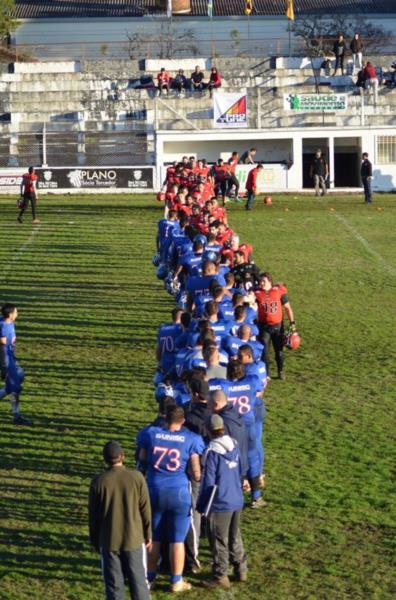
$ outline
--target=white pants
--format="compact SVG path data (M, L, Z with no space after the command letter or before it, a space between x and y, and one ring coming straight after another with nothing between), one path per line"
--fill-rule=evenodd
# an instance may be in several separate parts
M362 52L356 52L358 53L353 53L352 57L353 59L353 72L355 72L356 68L359 70L363 69L362 68Z
M378 79L376 78L366 80L365 88L370 92L370 89L373 93L375 102L377 102L378 94Z

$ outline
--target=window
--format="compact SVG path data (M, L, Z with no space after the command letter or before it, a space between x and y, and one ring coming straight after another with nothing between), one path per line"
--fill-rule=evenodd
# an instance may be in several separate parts
M387 164L396 163L396 136L377 136L377 164Z

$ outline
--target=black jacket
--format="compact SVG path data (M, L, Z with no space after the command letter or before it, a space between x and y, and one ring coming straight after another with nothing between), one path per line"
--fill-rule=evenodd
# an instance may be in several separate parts
M364 178L368 177L372 177L372 164L368 159L364 159L361 166L361 177Z
M242 476L246 477L248 466L248 460L247 456L248 448L248 438L246 428L242 416L238 414L232 406L227 405L218 413L222 418L224 422L225 433L237 441L241 455Z
M208 443L209 437L207 428L207 424L208 420L212 414L208 407L207 403L203 402L192 402L191 407L185 416L185 426L191 431L202 436L205 442Z
M353 38L350 44L350 50L355 54L362 51L363 49L363 45L360 39L361 38L357 39Z

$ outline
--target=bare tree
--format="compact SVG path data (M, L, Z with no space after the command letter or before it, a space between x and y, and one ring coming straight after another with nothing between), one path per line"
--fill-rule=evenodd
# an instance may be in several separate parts
M134 33L126 32L128 43L128 54L131 59L137 59L146 56L151 56L161 59L169 59L182 56L196 56L198 53L198 47L195 42L195 36L192 29L186 29L179 31L175 25L175 19L172 20L169 19L158 22L156 30L152 37L148 37L147 34L139 32Z

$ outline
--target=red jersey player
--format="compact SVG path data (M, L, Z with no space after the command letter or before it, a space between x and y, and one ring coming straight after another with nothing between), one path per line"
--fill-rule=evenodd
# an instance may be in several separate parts
M19 214L17 218L18 222L22 223L22 217L30 201L32 213L32 223L37 224L41 222L36 217L36 208L37 200L36 183L38 178L36 174L33 166L30 166L27 173L23 174L21 184L20 192L23 199L20 208Z
M292 308L289 301L287 288L282 284L273 284L272 276L267 272L260 274L259 289L255 291L258 307L258 315L257 319L259 327L259 339L265 346L265 355L264 359L267 367L267 373L269 373L269 342L271 341L274 348L278 372L279 379L285 379L283 368L284 361L283 348L283 337L284 333L283 318L283 311L285 311L292 327L295 329L295 322Z

